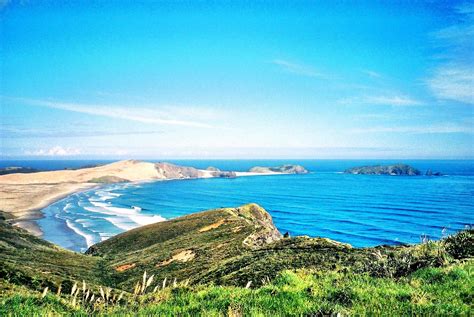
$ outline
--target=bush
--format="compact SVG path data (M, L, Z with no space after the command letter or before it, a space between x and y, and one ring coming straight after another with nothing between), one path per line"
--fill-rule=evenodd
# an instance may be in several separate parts
M444 246L446 250L453 258L458 259L462 259L472 257L474 257L474 232L473 228L468 230L462 231L454 235L447 237L444 241Z

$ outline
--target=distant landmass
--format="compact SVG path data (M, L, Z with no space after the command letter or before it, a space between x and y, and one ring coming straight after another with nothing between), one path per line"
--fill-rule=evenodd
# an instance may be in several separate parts
M276 167L263 167L257 166L250 169L249 172L254 173L275 173L296 174L305 174L309 172L304 167L300 165L296 165L286 164L287 165L283 165Z
M386 165L364 166L351 168L344 171L344 173L348 174L369 175L380 175L403 176L414 176L421 175L420 171L408 165L404 164L396 164L394 165Z
M28 167L7 167L5 168L0 168L0 175L4 175L18 173L32 173L39 172L39 170L37 169L32 168Z

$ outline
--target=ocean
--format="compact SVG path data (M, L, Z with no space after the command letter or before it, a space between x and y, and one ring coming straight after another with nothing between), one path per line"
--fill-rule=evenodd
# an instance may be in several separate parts
M459 160L239 160L167 160L173 163L201 168L214 166L224 170L245 171L254 166L274 166L286 163L304 165L311 173L304 175L282 175L242 177L233 179L218 178L214 179L176 180L131 184L115 184L71 195L43 209L44 217L37 221L44 233L44 238L61 246L76 251L85 251L89 246L122 232L139 226L213 208L233 207L252 202L261 205L272 215L275 224L282 233L288 232L291 236L304 235L315 237L325 237L351 244L356 247L364 247L387 244L419 243L422 237L437 239L474 224L474 161ZM439 177L416 176L412 177L401 176L351 175L341 173L347 168L364 165L400 163L409 164L423 172L429 169L444 173ZM98 163L106 163L106 161L2 161L0 167L13 165L52 170Z

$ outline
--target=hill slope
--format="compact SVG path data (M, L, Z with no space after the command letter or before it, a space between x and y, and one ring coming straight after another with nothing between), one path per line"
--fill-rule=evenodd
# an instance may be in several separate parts
M192 314L215 311L221 316L234 308L250 314L282 310L291 315L340 311L372 311L378 302L364 300L365 296L373 296L399 313L407 313L418 307L418 296L430 296L430 301L444 302L444 306L435 305L419 311L440 313L465 312L469 310L469 289L473 287L471 271L474 252L474 235L472 230L462 232L438 242L429 242L413 246L387 246L359 249L327 239L302 237L283 238L273 225L270 215L258 205L250 204L239 207L215 209L131 230L91 247L86 255L67 251L8 224L5 214L0 217L0 253L2 260L0 271L0 312L16 312L21 315L74 312L85 314L109 310L118 314L137 312L171 314L181 313ZM403 296L407 291L415 293L420 282L441 286L427 288L423 293ZM45 287L50 291L77 295L48 296L42 301L40 293ZM161 290L149 295L132 296L129 292L147 293L144 282L140 282L145 271L147 275L143 280L149 283L149 291ZM400 297L393 302L385 302L395 291ZM90 294L96 295L96 301L90 305ZM126 291L119 301L117 296L122 290ZM230 294L238 294L234 299L229 299ZM215 287L211 284L224 285L228 287ZM370 295L365 293L364 289L371 289ZM257 288L253 292L245 287Z
M229 285L244 286L250 281L255 285L260 285L263 279L272 279L281 271L287 269L313 269L326 271L345 270L377 276L397 277L406 275L422 267L444 265L451 258L472 258L474 240L471 230L459 235L465 240L446 240L442 242L410 246L383 246L372 248L353 248L349 245L323 238L311 238L305 237L283 238L274 226L270 216L264 209L253 203L239 207L215 209L145 226L123 233L91 247L85 255L67 251L8 224L6 220L0 220L0 253L5 263L1 277L21 274L27 280L58 282L84 279L89 283L105 285L129 290L145 270L159 280L167 279L188 280L191 284L210 282ZM35 287L45 284L40 281ZM441 247L444 253L438 252Z

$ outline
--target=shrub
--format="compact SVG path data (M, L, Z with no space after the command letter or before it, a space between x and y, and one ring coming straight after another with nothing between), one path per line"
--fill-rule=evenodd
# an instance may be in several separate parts
M458 259L462 259L472 257L474 257L474 229L471 229L459 232L444 239L444 246L446 250L453 258Z

